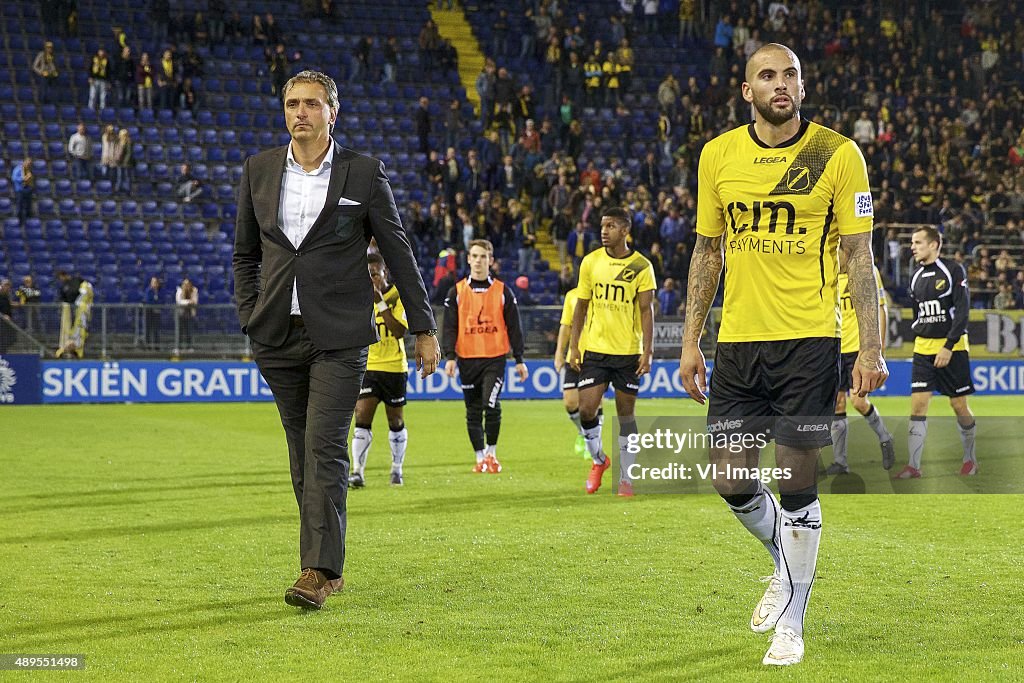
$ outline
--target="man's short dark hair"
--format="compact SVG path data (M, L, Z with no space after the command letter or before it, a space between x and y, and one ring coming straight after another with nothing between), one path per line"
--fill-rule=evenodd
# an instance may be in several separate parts
M922 226L915 230L913 233L924 232L926 241L937 243L940 248L942 247L942 235L934 226Z
M375 264L379 264L384 265L384 260L382 256L378 253L373 252L367 254L367 265Z
M629 230L632 226L632 218L626 210L620 207L612 207L603 212L602 218L611 218L623 225Z

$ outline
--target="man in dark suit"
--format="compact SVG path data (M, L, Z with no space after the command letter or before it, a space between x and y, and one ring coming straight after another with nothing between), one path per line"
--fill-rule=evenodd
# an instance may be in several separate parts
M366 252L369 240L374 237L407 309L408 329L416 334L415 359L424 377L436 369L439 356L435 324L410 244L402 225L382 162L336 145L330 134L339 111L336 82L324 74L303 70L283 87L285 119L292 143L247 158L239 188L233 269L241 330L249 336L255 360L274 395L288 442L292 482L300 513L300 579L284 593L287 604L318 610L326 598L343 586L347 486L350 464L346 442L366 363L368 346L378 340L374 319L373 288L368 274Z

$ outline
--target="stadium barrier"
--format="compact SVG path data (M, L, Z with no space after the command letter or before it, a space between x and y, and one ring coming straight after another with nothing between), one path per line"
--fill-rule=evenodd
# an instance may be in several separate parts
M254 362L200 361L44 361L34 355L0 356L0 405L36 403L50 404L147 402L152 403L197 402L239 402L272 400L271 393ZM529 378L524 382L519 382L512 363L508 362L503 399L551 399L560 397L560 377L550 360L528 360ZM1024 393L1024 361L994 360L972 361L972 375L979 395L1010 395ZM640 397L645 398L675 398L687 400L678 375L678 362L674 360L656 360L649 375L642 379ZM411 367L407 386L409 399L459 400L461 396L458 378L449 378L441 371L422 379ZM894 360L889 363L891 375L886 385L876 394L886 396L909 396L911 364L908 360Z

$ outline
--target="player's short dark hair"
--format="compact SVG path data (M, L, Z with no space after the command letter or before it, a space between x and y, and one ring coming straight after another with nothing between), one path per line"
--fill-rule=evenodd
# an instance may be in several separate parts
M934 226L922 226L913 231L914 233L923 232L927 241L937 243L941 249L942 243L942 235Z
M367 264L385 264L384 260L380 254L375 252L367 253Z
M626 210L620 207L613 207L604 211L601 218L610 218L624 225L629 230L632 226L632 217Z

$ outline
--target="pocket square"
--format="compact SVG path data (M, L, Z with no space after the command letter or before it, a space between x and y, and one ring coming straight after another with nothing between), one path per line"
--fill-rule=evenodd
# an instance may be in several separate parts
M361 205L361 202L355 201L344 197L340 197L338 204L340 206L357 206Z

